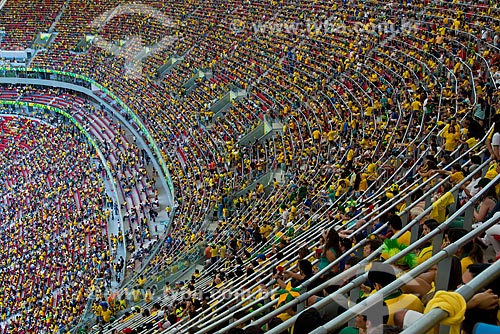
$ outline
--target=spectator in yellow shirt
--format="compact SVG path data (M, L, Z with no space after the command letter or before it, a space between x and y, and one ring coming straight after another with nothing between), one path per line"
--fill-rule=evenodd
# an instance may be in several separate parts
M338 181L337 188L335 194L335 198L337 199L341 196L348 191L348 184L347 186L348 181L344 179L342 179Z
M347 153L346 162L346 166L349 170L352 166L355 153L355 151L353 147L350 147Z
M365 160L368 162L367 170L366 168L367 176L367 180L368 186L370 186L377 180L378 176L378 170L377 172L378 167L373 161L371 157L370 157Z
M315 129L312 133L314 143L320 143L321 136L321 132L317 129Z
M142 296L141 292L138 287L135 287L131 294L132 294L132 300L135 304L136 303L140 301Z
M140 288L142 288L146 282L146 278L142 275L140 275L140 277L138 279L137 283Z
M442 185L442 196L437 199L433 199L432 210L429 217L429 219L435 219L439 224L445 221L448 214L447 209L449 205L455 203L455 199L453 195L450 191L452 187L450 183L447 182Z
M441 137L444 138L445 142L443 146L443 148L446 153L446 154L451 155L453 151L457 148L460 141L460 133L455 130L457 129L453 126L449 126L447 130L442 132Z
M109 323L111 319L112 311L111 312L110 308L104 308L101 313L102 320L106 323Z
M401 231L402 227L402 222L401 218L397 215L392 215L388 222L389 227L393 234L394 235ZM398 243L402 245L408 246L410 245L411 235L411 231L407 231L397 238Z
M387 324L394 325L394 313L404 308L418 312L423 313L424 309L424 305L416 295L403 293L403 291L399 289L389 295L384 297L384 300L387 305L389 312L389 318ZM380 290L396 280L396 274L394 269L391 265L379 262L374 262L371 267L368 273L368 278L374 286L376 290Z
M422 106L421 102L417 100L414 100L411 104L411 106L412 112L417 113L421 110Z
M270 223L265 222L260 228L260 232L263 238L267 240L267 239L271 233L273 229L269 224Z

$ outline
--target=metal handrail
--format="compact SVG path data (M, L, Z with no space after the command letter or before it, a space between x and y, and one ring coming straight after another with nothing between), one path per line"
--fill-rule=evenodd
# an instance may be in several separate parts
M406 273L396 280L380 290L360 303L353 306L337 317L324 325L317 328L310 334L322 334L339 328L347 321L362 313L377 300L380 300L382 296L386 296L395 290L400 288L407 283L430 268L443 260L452 256L458 251L460 247L484 232L500 220L500 213L497 212L495 215L479 227L471 231L466 235L443 249L420 265ZM444 232L445 225L441 224L435 231ZM471 291L465 288L461 291L465 294L469 295ZM487 192L487 188L483 188L480 193ZM274 334L274 330L269 332ZM413 333L423 333L414 331ZM500 180L498 176L496 181ZM367 276L365 273L362 277Z
M469 300L474 294L500 277L500 261L497 261L475 277L469 282L463 285L456 290L464 299ZM431 329L441 321L445 319L448 315L448 313L440 308L435 308L430 311L403 331L402 334L416 334L425 333ZM500 219L498 215L496 219Z
M141 120L132 110L132 109L107 88L94 80L83 75L74 73L56 70L40 68L9 67L2 66L0 69L0 73L12 72L16 73L35 73L54 74L65 77L67 79L74 81L79 85L79 80L95 86L118 103L128 114L138 126L152 148L161 167L161 171L167 180L170 193L170 198L174 199L175 193L172 181L166 164L156 142L147 129ZM50 78L52 80L61 81L59 80Z
M392 283L381 291L385 295L398 288L408 281L409 274L414 278L416 273L420 274L432 266L455 252L465 241L470 242L472 235L476 236L491 226L493 222L498 221L500 213L486 223L482 224L480 229L478 228L448 247L434 255L433 257L415 268L403 277ZM444 222L440 224L437 228L415 242L397 254L388 259L385 263L393 263L400 259L409 253L422 246L438 235L442 234L450 224L470 207L472 208L476 201L492 186L498 181L500 181L500 174L495 177L490 184L479 192L461 208L452 215ZM362 270L366 264L375 259L382 247L361 262L348 270L338 275L329 282L323 283L319 288L323 289L330 285L353 276L358 270ZM314 304L314 308L320 309L324 307L334 300L338 296L348 291L364 282L368 274L364 274L345 286L341 288L330 296ZM333 323L336 319L335 326L339 326L357 315L354 311L360 311L359 307L353 310L349 311L332 320ZM298 315L295 315L268 333L276 334L293 325ZM296 300L305 300L312 295L308 292L289 303L285 305L284 310L296 304ZM404 227L400 232L396 234L393 238L397 238L409 229ZM329 324L328 330L332 329L333 325ZM368 300L364 305L375 299ZM419 216L413 222L418 222ZM449 250L454 250L450 254Z

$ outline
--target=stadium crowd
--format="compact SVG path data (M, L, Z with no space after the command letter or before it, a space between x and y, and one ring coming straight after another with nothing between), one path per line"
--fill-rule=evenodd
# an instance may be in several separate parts
M129 139L120 123L108 118L107 114L96 105L84 100L73 93L60 89L36 87L32 86L9 86L0 91L3 100L12 101L37 102L69 112L83 125L88 132L94 135L112 172L113 182L118 184L120 204L114 202L109 196L106 200L106 207L112 208L110 215L113 220L122 211L125 224L123 232L120 225L117 235L111 235L115 256L117 243L126 241L128 250L131 254L130 267L132 273L156 242L158 226L154 223L158 214L159 206L158 193L153 176L147 169L150 160L148 156L136 146L134 138ZM105 176L104 170L100 175ZM154 239L150 235L154 233Z
M2 307L2 330L9 333L48 332L69 327L73 320L80 315L86 303L87 288L93 287L95 278L104 276L109 267L107 262L109 258L106 230L106 211L103 206L105 195L103 185L98 176L100 171L91 161L92 151L83 137L69 124L57 118L53 125L30 119L14 117L2 117L2 168L1 213L3 222L1 243Z
M432 3L425 0L406 3L287 1L273 3L231 2L219 2L151 3L170 16L176 24L169 28L139 14L113 18L99 34L112 41L122 32L137 33L150 45L166 34L177 36L173 45L145 60L142 76L124 77L125 59L112 57L100 48L92 48L86 53L69 56L76 37L87 29L86 24L119 1L91 6L82 1L74 1L58 22L59 34L50 51L34 59L33 65L86 74L110 89L139 115L159 144L173 176L178 206L165 248L151 264L157 272L175 263L175 254L201 243L205 246L206 269L188 281L158 289L152 276L138 278L133 290L95 304L95 311L102 331L118 314L123 317L111 325L125 333L164 329L176 322L211 325L210 318L224 312L223 299L214 297L216 289L235 289L242 278L259 298L279 286L285 298L278 298L278 306L295 296L285 282L290 279L295 288L326 267L386 222L390 227L378 232L364 248L364 258L404 227L397 213L405 212L404 189L423 205L413 206L408 216L415 219L427 208L423 194L444 179L448 179L435 194L431 213L422 220L422 234L435 229L459 206L449 190L477 171L487 155L493 157L486 174L463 186L462 205L471 197L479 204L473 216L475 223L484 222L497 208L498 192L494 189L479 199L472 196L496 178L500 129L487 132L498 109L499 12L496 4L441 2ZM436 271L431 269L386 301L389 315L388 325L403 327L420 316L436 283ZM484 250L490 243L496 254L499 250L496 231L491 229L484 240L474 240L458 252L448 290L453 290L487 267ZM282 125L283 131L275 137L240 148L239 140L266 117ZM368 272L369 283L362 288L366 296L395 280L395 268L376 263ZM233 102L230 111L214 114L210 106L233 86L247 90L248 98ZM498 290L488 290L475 296L466 307L477 314L481 308L498 310ZM359 255L346 257L313 284L327 281L360 261ZM293 21L328 23L335 33L324 32L325 26L294 32L277 29ZM183 62L157 81L155 70L174 53L185 56ZM270 170L278 176L271 186L261 184L235 198L233 194ZM193 89L186 91L183 85L197 69L210 68L214 75L211 79L197 81ZM315 229L314 223L332 226L341 221L347 225L304 240L299 237ZM466 232L461 229L449 229L443 246L459 240ZM298 312L291 308L267 323L268 327L287 320ZM417 263L422 263L432 255L428 245L415 254ZM256 32L251 22L271 21L266 33ZM206 217L217 217L218 229L208 235ZM410 246L411 235L410 231L397 238L397 246ZM368 227L369 218L382 213L388 202L393 208ZM284 251L300 244L297 264L295 254L284 258ZM311 306L335 290L328 290L308 300ZM362 317L356 320L357 333L367 331ZM406 314L397 313L401 300L409 301ZM468 313L465 330L469 331L475 319ZM477 148L486 135L487 152ZM398 272L413 266L408 262L399 264ZM234 314L235 321L248 315L244 312ZM274 268L272 278L263 268ZM301 333L296 319L294 332ZM459 156L458 163L447 166Z

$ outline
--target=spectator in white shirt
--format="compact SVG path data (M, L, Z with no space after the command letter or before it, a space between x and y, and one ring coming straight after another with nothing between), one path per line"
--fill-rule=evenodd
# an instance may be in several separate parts
M476 186L481 179L482 174L480 169L478 169L479 165L475 164L474 164L469 167L469 171L473 173L474 173L471 180L467 183L461 186L462 191L461 195L461 199L462 201L466 201L475 195L479 190Z

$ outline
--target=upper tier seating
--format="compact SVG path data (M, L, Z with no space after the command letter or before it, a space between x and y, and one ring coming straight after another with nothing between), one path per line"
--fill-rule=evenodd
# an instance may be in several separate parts
M337 282L335 277L347 277L353 270L345 271L367 256L361 251L371 238L385 239L402 236L401 228L386 229L391 215L398 214L411 231L412 247L421 235L418 224L431 217L444 226L462 226L469 231L473 222L485 222L492 202L498 200L498 192L493 193L494 182L484 183L480 198L460 194L462 185L482 170L488 180L497 180L497 148L487 136L498 108L499 9L497 4L416 1L401 3L334 1L281 1L263 2L210 0L183 2L147 2L173 19L168 28L146 14L115 17L97 32L110 42L137 33L145 44L152 45L164 36L176 36L173 45L141 61L132 60L143 72L131 77L126 70L130 57L114 57L95 45L86 53L74 55L70 52L95 17L122 2L116 0L88 5L86 1L72 1L55 28L60 33L50 49L34 58L32 66L63 70L85 75L104 85L126 103L142 120L158 144L173 178L177 208L166 244L144 273L127 285L134 291L119 291L125 308L138 305L154 314L126 314L106 331L143 328L141 333L152 333L166 318L158 317L157 302L166 315L175 313L178 331L185 332L192 325L204 332L226 331L240 324L248 325L251 318L259 327L269 323L278 300L267 300L266 291L275 292L289 280L300 281L318 297L343 296L353 288L349 282ZM205 247L207 260L221 255L220 261L207 261L205 268L187 284L157 286L190 249ZM266 119L282 128L277 135L241 146L239 141ZM421 268L437 290L456 290L444 261L438 267L437 275L427 266ZM282 277L278 266L296 272L299 257L310 261L316 271L331 263L321 277L300 279L289 273ZM234 86L247 91L248 96L233 102L229 110L214 115L210 107ZM326 259L324 230L336 231L343 239L334 243L335 256ZM155 70L174 54L185 58L158 81ZM297 322L296 310L282 305L276 313L287 328ZM182 86L200 69L210 69L213 77L197 81L189 91ZM269 171L277 181L248 190L247 186ZM342 286L339 291L314 289L321 281ZM234 295L237 289L248 289L253 296L246 301ZM291 32L278 28L296 22L302 30ZM461 260L478 263L486 260L465 255L462 249ZM327 298L316 303L321 310L332 303ZM324 25L315 30L305 29L310 22ZM402 290L423 298L419 292L404 286ZM352 304L359 295L358 285L352 291ZM95 313L102 317L103 308L96 302ZM497 251L494 235L488 230L493 249ZM398 273L410 269L398 262ZM439 247L443 232L436 239L435 252ZM473 211L473 203L483 207L488 209ZM369 261L379 257L375 248ZM137 297L141 288L148 298ZM260 33L255 27L266 21ZM410 249L419 252L420 243ZM481 243L472 242L475 251ZM310 298L307 307L318 299ZM326 21L332 30L324 30ZM124 312L113 310L120 317Z

